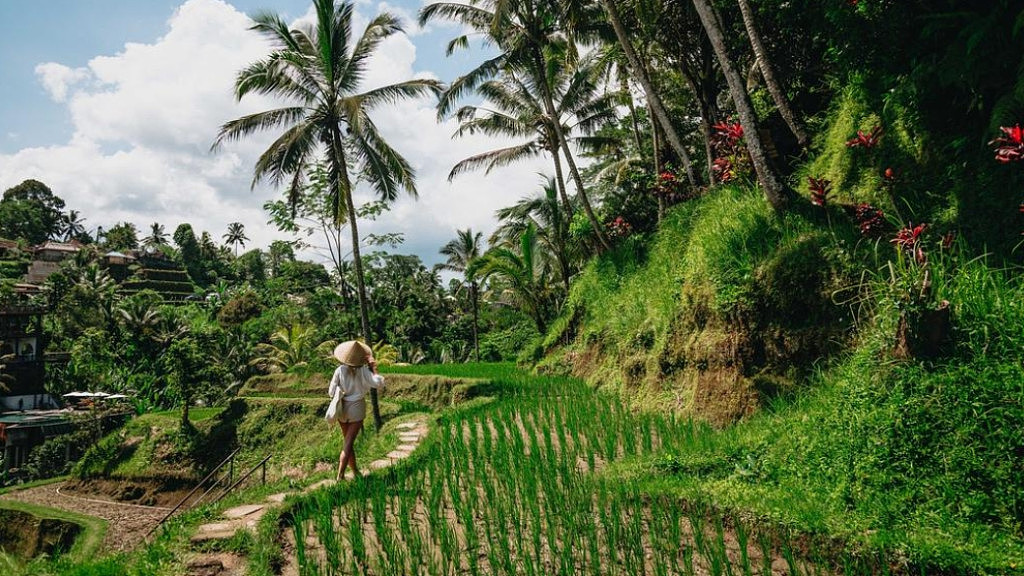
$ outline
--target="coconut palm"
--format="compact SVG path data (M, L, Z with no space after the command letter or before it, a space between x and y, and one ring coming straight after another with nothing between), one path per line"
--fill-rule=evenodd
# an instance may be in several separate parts
M758 180L769 203L777 213L783 212L787 203L785 188L779 177L768 161L767 154L760 137L756 115L742 78L739 74L728 52L723 31L716 13L709 0L692 0L694 6L713 48L724 76L744 130L744 137Z
M565 294L569 292L572 269L567 238L566 216L562 211L555 194L555 182L548 178L540 195L523 198L515 204L498 210L496 214L499 220L499 226L492 235L490 240L492 245L514 245L530 225L534 226L539 241L557 261Z
M573 66L579 57L575 44L561 27L562 9L554 2L509 2L505 0L472 0L468 2L434 2L421 9L419 19L422 26L435 19L445 19L459 23L498 49L498 54L454 81L442 96L438 106L438 117L443 118L452 112L459 99L475 91L487 81L511 73L524 73L535 82L536 93L540 98L546 115L550 118L561 118L555 103L555 92L552 80L562 66ZM590 202L581 176L570 149L568 138L560 122L552 122L551 127L559 148L563 153L584 210L602 247L608 248L609 244ZM464 34L452 40L449 45L449 52L469 45L469 34Z
M770 59L761 37L752 8L747 0L737 0L741 13L745 28L755 56L757 65L765 79L765 83L781 115L802 148L807 148L809 138L802 124L793 111L788 99L782 89L776 75Z
M84 236L86 232L84 224L85 219L80 217L78 210L70 210L67 214L61 216L61 229L62 237L65 242L69 242L74 239Z
M304 367L317 359L328 357L337 343L332 340L318 342L316 338L316 330L313 326L296 323L279 329L271 335L269 343L262 343L256 346L256 357L251 361L253 365L270 372L285 372L292 369Z
M238 247L239 243L244 249L245 243L250 239L245 235L243 223L237 222L233 222L228 225L227 233L223 235L225 243L234 247L236 259L237 257Z
M457 230L457 236L442 247L439 252L446 257L446 261L439 265L440 269L456 272L463 274L465 283L469 288L469 293L473 318L473 333L475 357L476 361L480 361L478 329L478 317L479 285L473 270L474 263L482 256L482 234L478 232L474 234L471 228L463 230Z
M652 82L646 65L642 62L622 21L614 0L600 0L618 40L632 76L640 83L644 91L650 110L674 151L680 160L691 186L697 186L697 179L689 156L675 128L661 99Z
M259 158L254 169L253 186L265 179L276 185L288 182L290 199L294 202L302 192L306 171L321 159L328 167L332 211L338 220L349 220L364 342L371 340L368 305L359 242L356 212L352 197L353 173L371 186L382 201L394 201L403 190L415 198L414 170L408 162L386 142L368 113L380 105L440 92L441 85L435 80L416 79L358 92L371 56L385 39L402 31L398 18L385 12L372 19L359 39L352 36L354 5L350 1L314 0L315 23L291 29L277 14L261 13L255 16L253 29L268 39L274 48L270 55L240 71L234 87L239 100L250 94L271 95L291 105L245 116L222 125L214 146L276 128L284 131ZM381 426L376 392L370 391L375 425Z
M157 247L165 245L168 243L168 235L166 234L164 226L157 222L154 222L151 226L151 230L149 235L143 239L143 245L147 247L157 248Z
M495 167L504 166L541 153L548 153L553 161L558 189L568 220L572 215L572 205L567 195L560 157L560 149L554 123L561 122L563 134L577 132L587 137L604 124L617 119L615 110L619 95L614 93L601 93L592 79L594 69L588 64L583 64L570 71L557 71L541 82L551 82L556 92L556 118L549 116L538 96L537 79L523 79L520 74L510 73L499 79L484 82L476 91L487 100L487 105L468 105L459 109L455 116L461 124L455 136L480 133L509 139L528 138L523 143L475 155L457 163L449 175L449 180L466 171L482 167L489 173ZM579 141L589 141L581 137Z
M540 334L545 334L551 305L551 296L549 288L551 274L547 259L543 255L538 240L537 227L531 223L523 230L517 246L497 246L490 249L470 270L482 280L496 278L500 287L500 299L519 309L531 318Z

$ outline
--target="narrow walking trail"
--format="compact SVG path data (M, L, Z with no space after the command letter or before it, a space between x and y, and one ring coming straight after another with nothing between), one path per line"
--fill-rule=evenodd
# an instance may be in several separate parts
M144 539L146 533L167 513L168 509L161 507L153 507L122 503L114 501L80 497L61 491L64 481L6 493L0 496L2 500L18 501L77 513L100 518L108 522L108 526L103 542L101 552L118 552L132 549Z

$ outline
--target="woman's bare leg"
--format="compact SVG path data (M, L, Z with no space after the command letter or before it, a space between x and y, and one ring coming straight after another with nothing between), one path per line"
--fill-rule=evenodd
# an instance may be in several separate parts
M344 451L355 478L359 477L359 472L356 460L356 455L354 449L354 443L356 438L363 426L363 421L351 422L345 432L345 446Z
M344 469L347 463L347 454L344 446L339 457L339 462L337 476L339 482L342 478L344 473ZM346 422L339 422L339 425L343 433L343 438L347 438L350 423ZM343 446L348 444L346 442Z

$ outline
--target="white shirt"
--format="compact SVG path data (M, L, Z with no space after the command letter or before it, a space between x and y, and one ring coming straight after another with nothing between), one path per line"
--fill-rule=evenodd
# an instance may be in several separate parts
M354 369L342 364L335 370L329 385L328 395L333 399L339 391L342 395L343 400L350 402L361 400L371 388L380 389L384 387L384 378L378 374L374 374L368 366L364 366Z

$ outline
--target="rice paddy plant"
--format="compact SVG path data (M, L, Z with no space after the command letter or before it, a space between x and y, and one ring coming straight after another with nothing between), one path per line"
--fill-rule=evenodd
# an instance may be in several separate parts
M303 574L316 574L324 567L332 574L453 576L459 574L498 574L512 576L641 574L659 576L693 576L700 573L727 576L771 574L772 546L762 554L767 560L755 570L750 561L748 532L738 525L733 543L720 519L701 508L685 510L670 498L646 499L634 485L593 474L603 465L628 456L647 454L701 435L691 423L669 416L633 414L619 404L572 383L563 388L528 383L504 399L481 407L445 413L423 449L422 459L405 473L376 476L349 485L341 498L324 498L296 510L296 558ZM312 553L303 543L312 536L319 544ZM740 550L729 549L738 542Z

